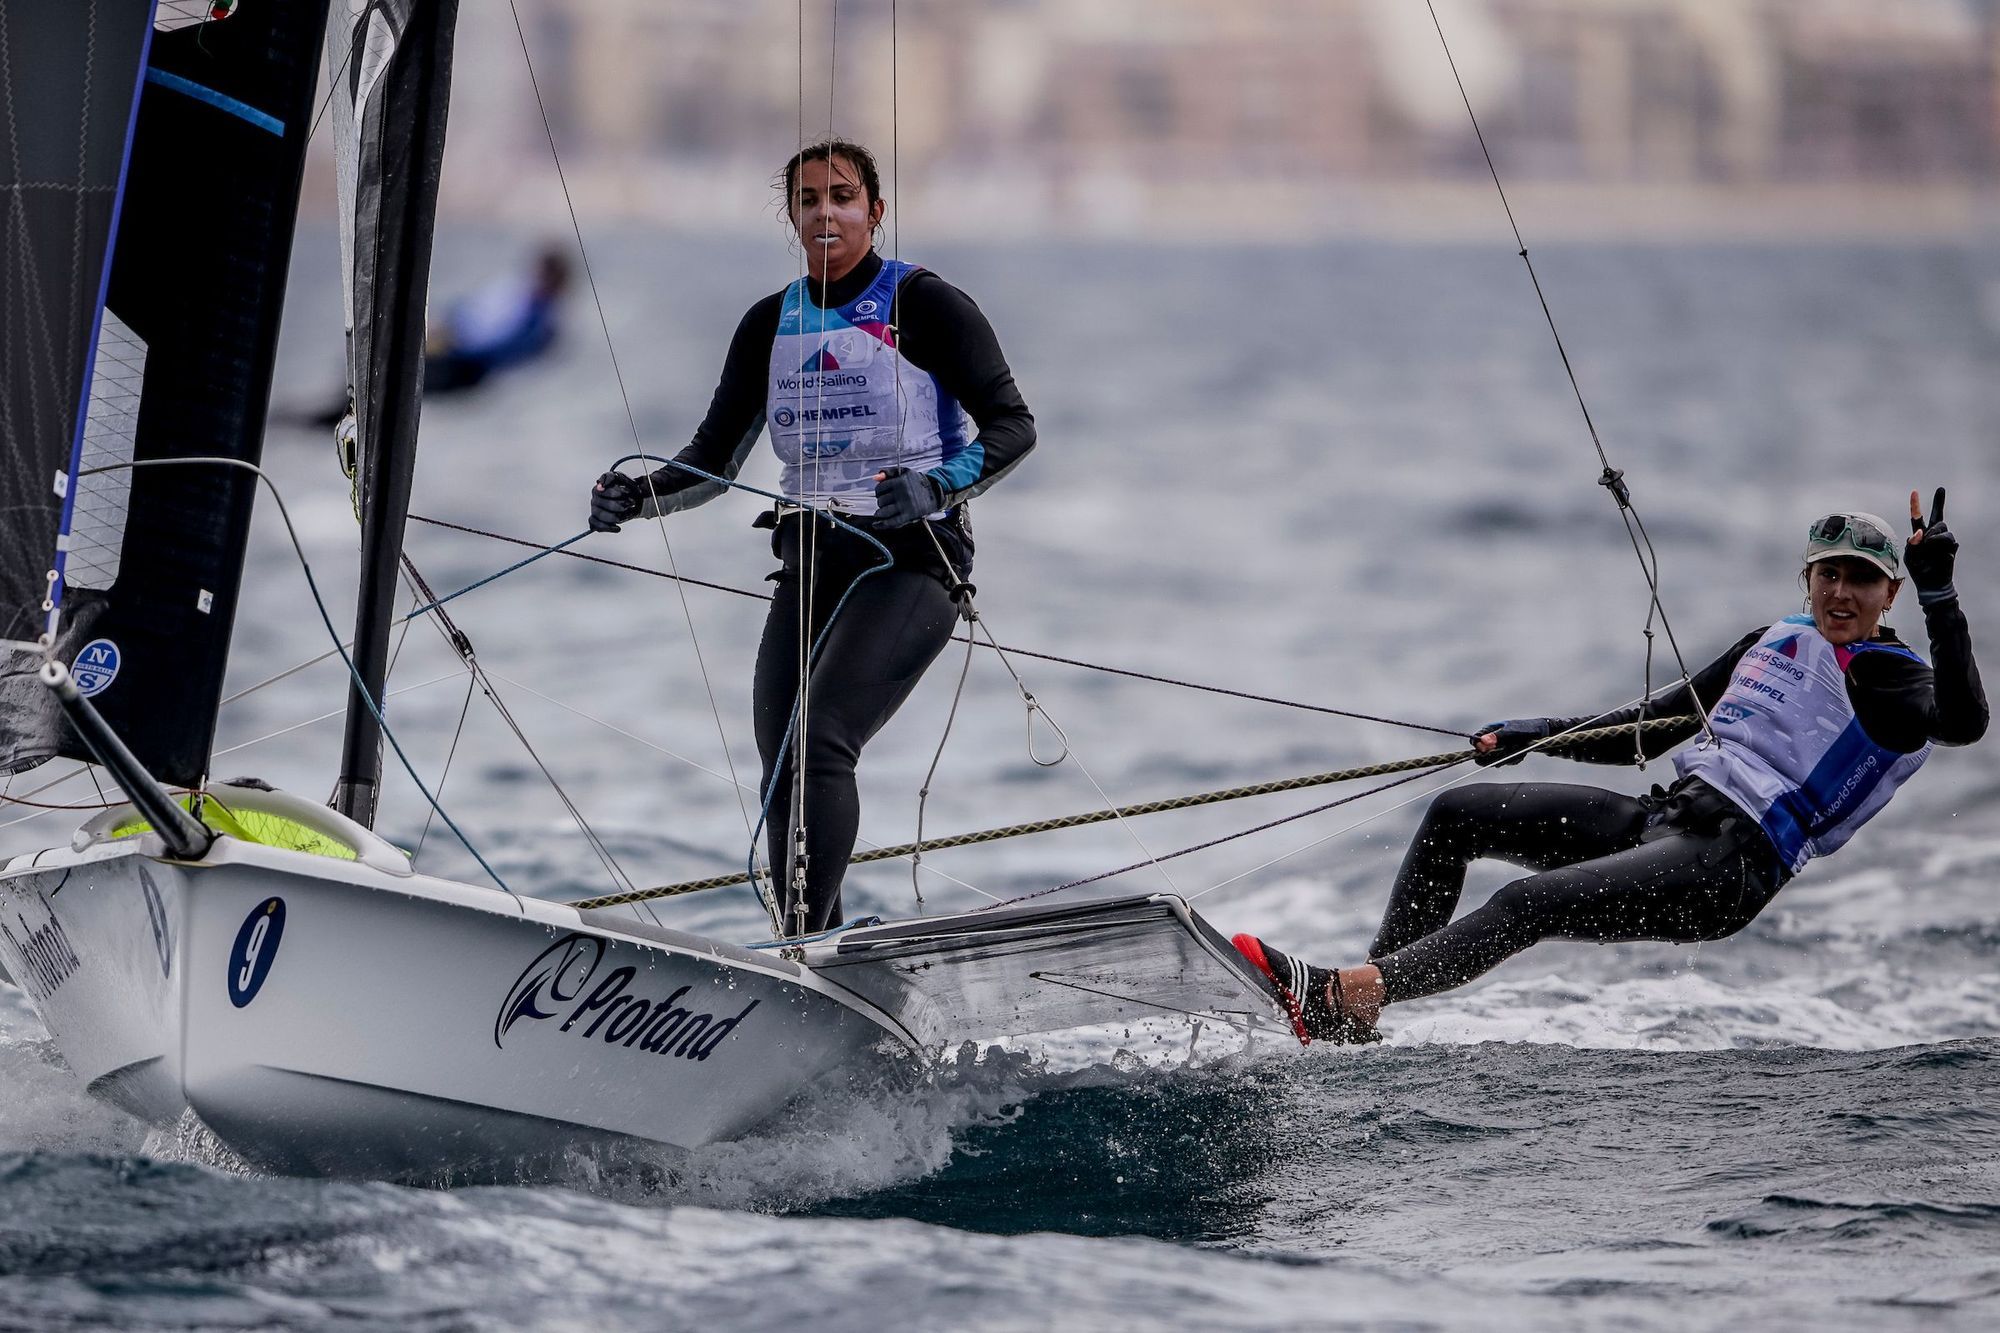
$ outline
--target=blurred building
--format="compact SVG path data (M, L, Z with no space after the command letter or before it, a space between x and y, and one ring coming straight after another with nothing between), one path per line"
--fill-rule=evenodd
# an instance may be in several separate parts
M541 90L559 145L584 182L640 211L685 212L689 184L722 191L717 204L741 208L798 141L834 130L861 138L928 195L950 188L975 215L989 194L1046 221L1105 207L1112 196L1195 198L1204 187L1338 190L1372 182L1479 181L1485 169L1460 99L1460 81L1511 181L1606 187L1987 184L2000 160L2000 15L1993 0L1436 0L1460 76L1455 80L1423 4L1403 0L839 0L810 0L522 0ZM453 141L490 162L547 152L537 109L518 95L504 112L487 96L478 119L456 118ZM483 68L460 62L460 84Z

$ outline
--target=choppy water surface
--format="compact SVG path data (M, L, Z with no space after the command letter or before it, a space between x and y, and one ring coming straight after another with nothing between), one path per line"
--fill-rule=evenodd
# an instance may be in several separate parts
M1380 1049L1246 1052L1215 1032L1143 1028L966 1057L920 1096L830 1096L764 1135L680 1162L578 1160L558 1181L436 1190L261 1178L235 1171L198 1134L154 1135L76 1091L18 991L0 989L0 1325L820 1326L1107 1327L1988 1327L2000 1314L2000 912L2000 743L1942 755L1853 846L1790 886L1747 933L1703 948L1544 946L1464 992L1392 1011ZM1518 261L1500 245L1477 249L937 251L920 256L975 293L996 322L1044 430L1042 451L979 507L981 606L1003 642L1448 726L1617 703L1643 687L1642 587ZM1952 249L1551 250L1537 254L1608 448L1629 474L1662 556L1673 629L1696 659L1797 604L1790 562L1815 511L1848 504L1894 514L1908 489L1948 484L1974 631L1994 626L2000 254ZM740 858L744 821L727 784L542 700L552 695L712 770L726 767L680 602L663 582L553 559L453 605L554 770L641 880L707 874ZM583 488L631 439L591 318L582 308L559 364L428 412L417 512L550 541L581 528ZM1026 662L1023 671L1106 791L1128 800L1448 747L1452 741ZM641 434L657 450L686 438L740 309L791 271L780 246L621 237L594 252ZM1253 929L1331 962L1360 956L1421 785L1171 864L1174 885L1192 894L1297 850L1200 900L1225 930ZM596 891L606 879L519 752L476 703L445 788L449 806L511 881L561 896ZM926 827L950 831L1096 805L1081 767L1035 768L1006 675L982 656L932 796ZM264 528L249 580L234 685L250 684L323 648L279 532ZM942 667L868 753L864 834L904 838L956 673ZM933 858L956 878L1003 897L1136 859L1114 826ZM753 772L746 685L761 610L745 599L693 589L687 602L739 773ZM352 565L351 519L319 437L280 430L270 451L325 585ZM394 723L429 775L440 771L464 693L447 648L420 629L399 659ZM279 397L303 403L336 377L337 319L324 236L303 242ZM743 500L675 519L672 557L686 573L753 590L771 565ZM227 709L218 745L237 746L339 705L339 676L321 666ZM329 785L338 729L326 721L240 750L221 765L310 793ZM411 550L438 588L460 586L516 557L506 547L417 526ZM1168 851L1316 801L1310 794L1145 824L1148 846ZM471 235L440 247L440 287L462 288L511 258L527 238ZM745 894L677 901L668 923L748 938L758 918ZM852 907L908 911L907 871L857 873ZM1642 785L1665 777L1537 760L1511 775ZM585 549L664 568L661 534L637 528ZM66 838L58 815L0 831L4 852ZM471 860L431 831L426 867L476 878ZM413 846L424 820L405 788L384 831ZM974 906L971 890L937 879L932 904Z

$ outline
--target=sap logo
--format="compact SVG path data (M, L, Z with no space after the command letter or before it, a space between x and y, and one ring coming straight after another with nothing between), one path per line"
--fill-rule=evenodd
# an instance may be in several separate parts
M96 639L85 645L71 665L71 674L81 694L86 697L94 696L109 688L114 682L120 668L121 654L115 643L107 639Z
M734 1016L718 1019L712 1012L699 1012L680 1004L692 988L683 984L659 1001L627 993L638 972L631 964L615 967L585 993L605 955L605 941L573 932L547 948L528 965L510 988L495 1019L496 1047L508 1031L523 1020L547 1020L570 1008L554 1033L658 1055L704 1062L761 1002L754 999Z
M282 899L273 897L265 900L252 910L240 927L229 957L227 984L229 997L235 1007L244 1008L254 1000L269 974L283 934L286 912Z
M873 299L865 299L856 303L854 307L854 313L859 316L866 317L874 315L880 308L879 302Z
M797 413L790 407L780 407L773 413L772 418L774 424L781 428L788 428L796 424L798 417Z
M800 452L802 457L818 459L833 457L847 450L854 443L851 438L826 440L822 439L800 441Z
M1738 703L1725 700L1717 704L1711 715L1712 722L1717 725L1731 725L1742 721L1754 715L1752 710Z
M19 962L8 968L16 980L36 1000L46 1000L80 968L81 961L68 939L59 920L44 902L39 905L46 918L40 926L32 925L18 909L14 914L17 930L0 917L0 935Z

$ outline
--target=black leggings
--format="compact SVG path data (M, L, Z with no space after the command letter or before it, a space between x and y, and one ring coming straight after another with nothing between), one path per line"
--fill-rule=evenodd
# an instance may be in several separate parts
M1379 933L1370 949L1391 1003L1429 995L1467 983L1512 955L1546 938L1612 942L1646 940L1683 943L1726 938L1752 921L1784 882L1762 832L1741 815L1682 819L1678 802L1663 812L1659 801L1576 784L1474 784L1448 791L1432 804L1402 865ZM1505 885L1483 906L1454 921L1468 862L1491 856L1539 872Z
M775 545L784 563L758 651L753 687L755 731L762 764L760 791L769 790L775 770L780 776L767 814L767 847L788 934L799 931L792 886L794 751L804 749L804 789L806 934L841 923L841 887L860 824L856 766L861 749L900 707L951 636L956 612L936 562L922 528L904 529L885 537L898 556L897 566L860 580L821 647L812 672L803 721L789 746L784 743L798 691L800 608L809 581L812 591L806 645L818 638L840 598L881 555L871 546L828 525L821 525L814 556L808 556L797 519L784 522ZM807 579L816 560L817 578Z

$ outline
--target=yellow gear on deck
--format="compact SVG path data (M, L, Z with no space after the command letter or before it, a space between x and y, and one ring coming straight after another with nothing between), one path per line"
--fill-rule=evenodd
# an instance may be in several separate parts
M245 809L231 810L209 792L197 804L196 795L188 794L177 798L182 807L194 814L212 831L246 842L345 860L357 860L357 850L328 835L280 815ZM136 817L116 825L108 834L113 840L151 832L150 821Z

